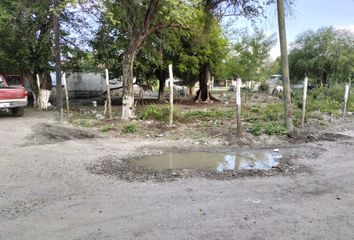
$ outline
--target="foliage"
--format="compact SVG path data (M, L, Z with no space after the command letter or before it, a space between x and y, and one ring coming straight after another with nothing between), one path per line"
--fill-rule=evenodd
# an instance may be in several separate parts
M124 126L123 125L122 132L125 133L136 133L139 129L138 125L133 123L134 124L128 124Z
M343 107L344 97L344 84L334 84L330 87L318 87L308 91L307 102L306 108L308 112L319 111L323 113L328 113L334 115L339 115ZM294 102L297 107L302 108L302 91L294 91ZM354 101L354 94L351 90L348 101L350 107L350 103Z
M215 120L226 119L230 119L234 117L235 115L235 111L231 110L221 110L217 108L211 108L213 109L203 110L197 110L189 111L184 114L184 118L187 120L196 119L196 118L202 120L211 120L211 119Z
M146 108L140 113L140 117L138 118L145 120L149 119L158 120L163 120L163 119L167 117L163 116L167 114L164 114L164 110L162 108L158 108L158 107L154 105L151 105ZM165 107L164 109L166 109Z
M108 124L106 125L101 128L101 132L108 132L114 129L114 124Z
M287 129L285 128L284 124L283 124L279 122L271 122L267 124L266 124L264 132L269 135L274 135L272 134L279 135L283 135L287 133Z
M92 122L88 119L82 118L74 120L73 119L73 123L82 127L89 128L93 126Z
M271 48L275 45L276 41L275 34L267 38L263 32L255 32L254 34L250 34L246 31L244 32L239 32L240 36L239 40L231 45L231 52L229 57L226 61L225 77L228 79L233 79L235 75L240 75L243 80L252 81L259 81L264 78L269 74L269 70L267 71L265 70L271 68L272 64L268 61L270 56L270 52Z
M290 70L291 75L298 79L303 79L306 73L318 83L324 84L328 84L334 80L338 82L344 82L353 77L354 75L354 67L352 63L354 62L354 34L348 31L336 29L332 27L327 27L316 30L318 31L307 31L298 36L294 43L293 42L289 56Z
M167 122L169 119L170 110L169 106L166 105L164 106L150 105L142 110L139 115L139 118L145 120L154 120ZM180 111L177 109L179 108L174 108L174 120L177 121L180 119Z
M269 90L269 84L264 82L262 82L259 86L258 90L260 91L258 92L268 92Z

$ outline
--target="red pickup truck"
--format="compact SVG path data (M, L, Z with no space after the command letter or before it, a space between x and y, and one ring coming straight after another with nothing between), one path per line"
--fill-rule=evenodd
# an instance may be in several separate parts
M1 74L0 77L0 110L4 110L8 111L10 110L13 114L14 116L19 117L23 116L24 112L24 107L28 105L27 96L27 91L21 86L8 86L8 85L5 79Z

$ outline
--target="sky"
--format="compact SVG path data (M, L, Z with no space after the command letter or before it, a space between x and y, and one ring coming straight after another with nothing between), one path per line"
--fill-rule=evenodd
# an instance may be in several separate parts
M343 28L351 30L354 34L354 0L296 0L295 4L292 8L291 14L287 16L286 22L287 32L287 39L288 45L295 40L296 36L307 30L316 30L325 26L332 26L338 28ZM276 11L275 13L275 8L267 10L267 20L260 24L260 27L264 29L267 34L278 33ZM273 59L280 55L280 48L278 43L271 51L271 55Z

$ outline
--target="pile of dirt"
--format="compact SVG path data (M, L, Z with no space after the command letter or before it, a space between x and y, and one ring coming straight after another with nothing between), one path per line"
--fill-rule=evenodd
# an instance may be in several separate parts
M42 124L35 127L34 131L31 135L26 138L27 142L28 143L24 145L38 145L51 144L66 141L78 139L88 139L98 137L95 134L85 131L78 129L60 126L48 124Z
M346 135L335 133L328 132L320 133L315 133L310 131L304 132L306 131L295 131L290 135L289 136L288 141L291 143L304 143L322 141L333 141L349 139L350 137Z
M257 176L271 176L280 174L283 175L291 175L304 172L309 173L311 172L310 168L297 162L298 157L294 155L283 158L276 167L274 167L270 170L227 170L222 172L218 172L203 170L179 169L175 169L159 171L129 165L129 159L122 159L113 155L108 155L100 159L98 163L87 167L87 170L94 174L114 177L120 180L131 182L135 181L140 182L151 181L160 182L173 181L178 179L197 178L203 178L213 180L229 180L239 178Z

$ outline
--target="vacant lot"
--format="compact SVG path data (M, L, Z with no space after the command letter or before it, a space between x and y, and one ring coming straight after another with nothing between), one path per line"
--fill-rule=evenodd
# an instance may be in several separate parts
M15 118L2 113L0 117L0 239L269 239L353 239L354 233L354 132L354 121L352 117L346 119L333 120L320 130L320 134L307 139L312 141L269 141L273 148L279 148L280 153L285 148L299 149L292 160L296 169L287 171L276 171L272 174L248 174L225 178L205 177L201 174L149 180L145 178L126 178L130 181L123 180L115 171L99 174L90 170L108 158L121 159L139 155L159 152L216 149L227 147L236 151L241 148L238 144L229 146L231 142L218 137L198 138L172 137L167 133L145 133L138 135L107 134L87 128L81 128L68 124L56 126L55 112L38 112L28 108L24 118ZM261 148L262 139L252 139ZM344 137L330 137L338 133L344 134Z

